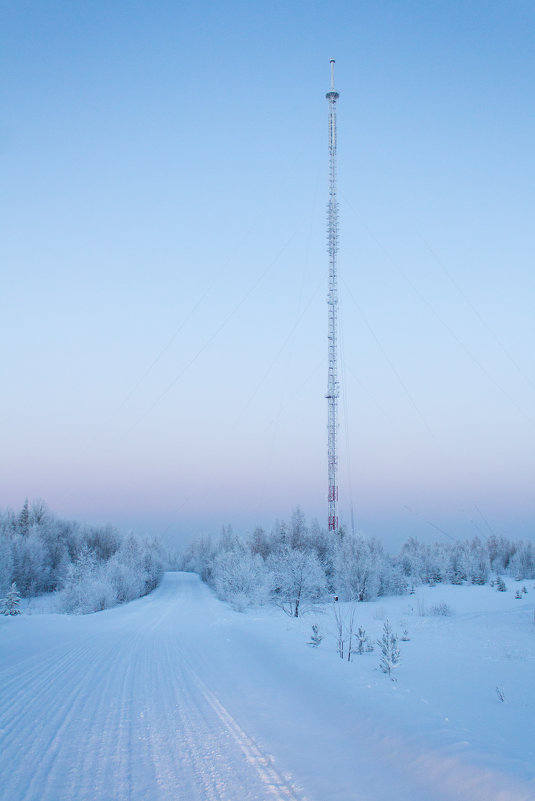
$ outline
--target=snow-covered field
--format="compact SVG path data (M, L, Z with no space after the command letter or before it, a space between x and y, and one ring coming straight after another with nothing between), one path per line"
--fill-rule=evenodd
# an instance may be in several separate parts
M504 594L488 586L440 586L420 589L415 595L389 598L356 605L356 619L375 642L387 617L398 634L407 629L411 641L401 642L402 661L392 681L380 671L378 649L343 662L337 655L332 609L325 606L295 620L273 607L242 613L232 611L192 574L169 573L153 594L118 608L82 617L35 613L0 620L0 798L4 801L119 801L305 801L445 801L453 799L523 801L535 798L535 638L533 581L520 601L513 596L519 585L510 581ZM317 623L325 637L317 649L308 645L312 623ZM430 614L433 606L446 603L453 613L450 617Z

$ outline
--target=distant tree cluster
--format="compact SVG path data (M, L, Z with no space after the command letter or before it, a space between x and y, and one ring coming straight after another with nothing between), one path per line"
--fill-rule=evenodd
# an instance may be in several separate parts
M461 584L465 583L484 584L490 581L492 574L502 574L518 580L531 579L535 578L535 544L530 541L512 541L505 537L492 535L483 541L478 536L469 541L460 541L424 545L412 537L403 546L397 559L402 567L404 575L417 584L433 584L438 583Z
M379 594L393 594L405 592L408 585L400 567L386 554L378 541L350 535L342 531L335 535L329 534L315 522L308 527L302 511L298 508L292 516L289 524L278 522L270 533L257 527L251 535L243 539L234 535L230 527L224 528L219 539L215 542L208 537L201 538L191 544L183 555L181 565L182 569L198 573L202 579L214 588L219 597L239 608L271 601L279 606L289 615L298 617L305 608L335 592L347 600L371 600Z
M182 556L179 568L200 574L201 579L213 587L219 597L239 609L272 601L296 618L307 605L334 595L345 601L368 601L380 596L403 594L419 584L458 583L486 584L493 574L508 575L518 580L535 578L535 548L532 542L513 542L504 537L491 536L485 541L478 539L446 543L424 544L411 537L397 556L389 556L377 539L353 535L341 528L336 534L328 533L315 522L308 527L301 509L296 509L289 523L277 523L270 533L259 527L243 539L234 535L230 527L224 527L218 541L205 536L191 543Z
M60 610L82 614L104 609L146 594L158 585L163 571L160 549L156 541L142 540L130 535L124 539L111 525L98 527L81 525L77 522L62 520L54 516L43 501L25 502L19 514L9 510L0 513L0 596L6 595L14 582L22 598L57 591Z

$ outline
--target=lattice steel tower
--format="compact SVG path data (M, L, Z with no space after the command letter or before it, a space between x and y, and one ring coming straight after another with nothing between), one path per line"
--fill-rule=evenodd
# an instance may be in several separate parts
M338 494L337 476L338 466L337 444L339 387L338 380L338 352L337 348L338 318L337 258L338 244L338 213L336 167L336 105L339 95L334 88L334 66L335 60L330 58L330 90L326 95L329 104L328 119L329 165L329 196L327 214L327 240L329 259L329 278L327 302L328 306L328 387L326 396L328 403L328 531L338 531L338 516L337 512Z

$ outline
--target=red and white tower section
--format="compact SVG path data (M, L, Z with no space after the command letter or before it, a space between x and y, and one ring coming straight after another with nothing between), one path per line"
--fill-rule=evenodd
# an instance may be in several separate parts
M327 301L328 307L328 384L326 397L328 402L328 530L334 532L338 530L338 486L337 482L338 462L337 446L339 385L338 380L338 350L337 346L338 324L338 296L337 273L338 233L337 167L336 104L339 96L334 87L334 67L335 59L330 59L331 81L330 89L326 96L328 103L329 179L329 195L327 211L327 245L329 260L329 277Z

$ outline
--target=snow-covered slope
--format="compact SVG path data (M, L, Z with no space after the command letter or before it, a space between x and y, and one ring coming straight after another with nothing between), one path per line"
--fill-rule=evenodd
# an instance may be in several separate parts
M535 799L534 712L535 629L532 604L486 587L438 587L417 595L357 606L358 621L376 639L387 616L398 631L407 626L411 640L402 644L402 661L395 684L377 670L378 652L356 656L350 665L337 658L329 609L292 621L273 608L239 615L220 602L193 574L169 573L154 594L116 609L89 616L29 615L0 620L0 797L2 801L135 800L165 801L387 801L449 801L453 800L516 801ZM457 612L452 618L420 615L437 602L446 602ZM327 635L317 650L306 645L312 621ZM496 685L504 688L505 702L496 696Z

